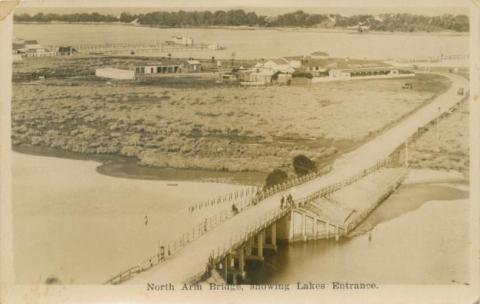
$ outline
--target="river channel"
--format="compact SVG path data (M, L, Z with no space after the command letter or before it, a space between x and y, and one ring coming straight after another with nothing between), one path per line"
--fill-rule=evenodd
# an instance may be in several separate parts
M190 203L236 190L241 186L222 183L203 182L143 180L106 176L96 172L97 162L36 156L13 152L13 165L14 242L16 275L18 283L43 283L49 278L55 278L62 283L73 284L101 283L111 275L131 266L155 252L160 242L169 239L189 221L182 213ZM334 280L403 284L431 283L436 284L468 283L468 194L465 184L419 184L403 186L377 209L358 229L354 236L336 242L331 240L282 245L276 255L269 256L264 264L249 270L248 283L312 281L328 283ZM149 218L149 225L144 224L146 214Z

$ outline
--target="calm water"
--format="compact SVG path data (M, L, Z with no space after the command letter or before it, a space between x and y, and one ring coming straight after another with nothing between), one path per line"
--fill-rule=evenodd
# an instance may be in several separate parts
M157 252L159 246L180 235L206 215L201 212L191 214L185 211L190 204L238 190L240 186L218 183L181 182L126 179L98 174L95 169L100 163L92 161L64 159L13 153L12 171L13 182L14 241L16 280L21 283L43 283L48 277L55 277L63 283L72 283L83 284L103 282L112 275L131 267ZM148 225L145 225L145 216L148 216ZM219 206L215 211L228 206ZM212 212L210 207L203 212Z
M55 277L63 283L85 284L102 282L113 274L130 267L156 251L160 243L176 235L201 215L185 215L182 211L192 202L236 190L239 186L216 183L179 182L174 187L170 182L133 180L102 175L95 172L98 162L54 158L13 153L14 246L17 281L21 283L43 283L48 278ZM268 258L249 278L249 282L292 282L301 281L328 282L332 280L373 281L380 283L438 283L467 282L468 278L468 205L467 200L457 200L467 196L467 192L446 186L415 185L402 188L374 212L362 229L368 230L373 227L371 242L366 234L338 242L320 241L281 247L277 254ZM145 214L149 217L148 227L144 223Z
M374 229L355 237L343 239L338 242L326 240L280 246L277 254L269 257L264 264L252 267L248 278L250 283L262 283L273 282L284 283L307 282L330 283L334 281L345 282L373 282L383 284L461 284L469 282L468 199L450 200L454 198L465 197L467 193L450 187L422 185L403 187L386 201L373 213L360 228ZM427 195L432 199L449 199L445 200L426 201Z
M223 51L197 52L189 55L207 58L214 56L218 58L231 58L233 51L236 58L269 58L285 56L310 54L315 51L328 52L331 56L376 59L433 56L438 56L442 54L464 54L469 52L468 36L409 34L368 34L346 33L323 33L313 30L293 30L289 29L277 30L265 30L191 29L164 29L118 25L90 25L56 24L35 25L15 24L14 33L16 37L27 39L37 39L41 44L48 45L121 43L150 44L167 40L173 35L186 35L191 37L198 43L217 43L228 47ZM182 56L186 53L178 53L171 56Z

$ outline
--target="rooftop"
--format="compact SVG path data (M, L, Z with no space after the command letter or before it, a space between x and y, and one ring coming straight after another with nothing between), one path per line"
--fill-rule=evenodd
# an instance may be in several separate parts
M283 58L279 58L275 59L268 60L271 61L278 65L288 65L289 63L287 59Z
M303 61L303 66L308 67L314 67L334 69L352 69L377 67L389 67L391 66L381 61L371 60L354 59L342 58L335 58L315 59L311 58Z

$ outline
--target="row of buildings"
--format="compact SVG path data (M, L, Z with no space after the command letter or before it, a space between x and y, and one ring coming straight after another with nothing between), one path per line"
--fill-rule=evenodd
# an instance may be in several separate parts
M218 82L237 81L244 85L290 84L294 77L306 78L313 83L330 81L381 78L412 77L414 73L406 70L402 70L379 61L360 60L344 58L330 58L324 52L317 56L301 56L273 59L258 63L254 66L250 68L245 68L241 67L236 69L219 71Z
M127 66L119 68L105 67L96 69L95 74L98 77L123 80L151 78L167 74L184 73L197 73L204 71L200 61L191 58L187 60L174 62L170 59L168 63L156 62L156 63L132 66Z
M69 46L47 47L39 44L37 40L33 40L15 39L12 45L12 55L14 61L21 61L23 58L38 57L67 56L72 55L77 52L74 48Z

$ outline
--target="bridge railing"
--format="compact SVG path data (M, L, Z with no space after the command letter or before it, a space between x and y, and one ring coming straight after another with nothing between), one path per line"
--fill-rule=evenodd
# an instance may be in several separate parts
M231 209L226 209L219 213L203 219L192 227L189 231L185 232L178 237L164 245L164 253L158 253L147 258L136 266L130 268L121 272L108 280L103 284L118 284L130 278L134 274L145 271L160 263L165 261L170 257L185 247L185 246L199 238L219 225L236 215ZM251 205L251 201L245 199L235 203L239 213ZM244 191L243 193L254 193L253 188L248 191ZM236 195L239 199L241 191L240 191ZM235 198L235 194L232 194L232 198Z
M408 169L404 168L396 175L390 179L381 187L377 190L373 192L369 193L367 198L369 202L373 202L380 201L384 199L386 195L388 195L398 187L406 177ZM350 222L347 226L346 232L352 230L366 218L377 206L377 204L370 204L371 207L363 211L358 215L354 221Z
M244 244L250 239L288 213L292 209L291 205L284 208L275 208L256 221L254 224L250 225L240 232L231 237L229 241L225 243L213 250L210 256L210 260L214 262L214 264L221 262L226 255ZM205 279L208 275L208 261L205 264L205 269L203 269L194 275L188 278L183 282L187 283L197 283Z
M259 187L248 187L228 193L211 199L194 203L189 206L188 209L189 212L194 212L208 207L212 207L224 204L232 203L236 202L240 200L246 200L251 199L257 192Z
M148 258L138 265L120 273L109 280L104 284L118 284L129 278L134 274L147 270L164 261L182 249L188 244L194 241L235 215L229 208L219 213L204 219L198 223L189 231L184 233L180 236L167 244L163 255L157 254ZM301 206L321 197L328 195L354 182L375 171L389 163L390 159L388 158L378 162L374 165L343 181L324 187L312 194L298 200L293 206ZM320 175L320 172L313 172L309 174L289 180L283 184L277 185L265 191L257 191L255 197L251 200L244 200L236 205L239 212L279 192L314 179ZM249 227L247 230L252 232L245 232L240 239L248 238L250 233L255 233L269 225L275 219L288 211L292 207L287 205L287 207L282 209L276 209L257 222L253 228ZM231 247L224 244L222 249L219 248L212 256L217 257L225 254ZM233 246L233 238L231 242Z

